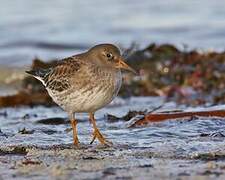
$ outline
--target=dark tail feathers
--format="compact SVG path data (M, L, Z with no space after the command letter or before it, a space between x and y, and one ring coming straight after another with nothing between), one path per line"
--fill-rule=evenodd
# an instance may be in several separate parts
M35 70L31 70L29 71L25 71L26 73L34 76L37 76L37 71Z

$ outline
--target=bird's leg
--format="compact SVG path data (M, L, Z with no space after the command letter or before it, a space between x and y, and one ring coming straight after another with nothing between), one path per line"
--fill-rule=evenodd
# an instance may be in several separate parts
M109 145L107 146L112 145L112 143L106 140L100 132L97 127L95 117L94 119L94 115L93 113L89 113L89 119L90 121L93 125L94 132L93 133L93 138L91 142L89 143L91 144L95 141L96 137L100 142L102 144L107 145Z
M72 114L71 114L70 118L71 116L70 120L73 131L73 141L75 146L78 146L79 144L79 142L77 134L77 126L76 128L77 124L77 121L74 116L74 113Z

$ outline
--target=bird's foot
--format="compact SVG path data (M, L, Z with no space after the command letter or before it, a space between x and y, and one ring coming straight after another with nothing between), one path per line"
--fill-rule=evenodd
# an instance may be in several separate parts
M80 143L78 138L79 137L75 136L73 138L73 144L77 147L79 147L79 143Z
M100 142L102 144L108 146L112 146L113 144L113 143L105 139L98 129L95 129L93 133L93 137L91 142L89 143L91 144L95 141L96 137Z

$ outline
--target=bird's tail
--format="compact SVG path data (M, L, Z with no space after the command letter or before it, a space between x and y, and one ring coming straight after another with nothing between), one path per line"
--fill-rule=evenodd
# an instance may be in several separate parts
M37 69L33 70L25 71L27 73L33 76L37 79L42 82L45 87L46 85L46 84L44 80L45 77L48 76L48 75L51 71L51 69Z
M47 69L38 69L26 71L25 72L35 77L38 77L43 78L51 72L51 68Z

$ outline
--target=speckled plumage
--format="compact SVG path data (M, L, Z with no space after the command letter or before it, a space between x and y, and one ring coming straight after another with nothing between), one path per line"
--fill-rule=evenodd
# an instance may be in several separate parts
M79 57L74 56L67 58L63 59L56 67L48 69L42 77L36 76L45 86L49 94L53 99L56 103L69 113L78 112L94 112L99 109L110 103L117 94L121 86L122 77L119 69L101 68L89 62L79 59ZM43 73L42 70L38 70L38 71Z
M90 121L94 124L95 133L93 140L97 137L104 145L106 141L100 133L95 124L94 115L95 111L103 107L112 101L116 97L121 86L122 79L121 68L133 71L135 71L123 62L118 48L110 44L101 44L103 45L98 45L92 48L87 52L63 59L55 66L51 68L28 71L29 74L31 74L42 82L46 88L49 94L56 103L69 113L74 131L74 144L78 143L74 113L79 112L86 112L90 114Z

